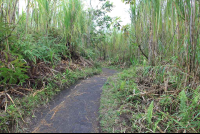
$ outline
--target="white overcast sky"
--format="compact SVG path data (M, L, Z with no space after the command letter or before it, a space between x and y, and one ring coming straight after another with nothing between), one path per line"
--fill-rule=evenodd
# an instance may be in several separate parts
M114 17L120 17L122 21L121 25L122 24L123 25L130 24L131 22L129 11L129 5L127 5L121 2L123 1L119 0L109 0L114 4L114 8L112 12L108 13L109 16ZM23 8L24 11L26 7L26 1L28 0L19 0L20 4L19 2L20 6L20 7L21 12ZM95 8L100 5L100 4L99 0L93 0L91 1L92 3L93 8ZM87 7L88 5L88 8L90 4L90 0L81 0L84 1L85 6Z
M129 10L130 6L126 4L125 4L120 0L110 0L110 2L112 2L114 6L113 10L111 11L113 12L108 13L109 16L114 17L120 17L122 21L121 25L122 24L123 25L130 24L131 22ZM96 7L101 5L99 1L100 0L93 0L91 1L93 8L97 8ZM85 1L85 5L88 6L90 5L90 0L82 0Z

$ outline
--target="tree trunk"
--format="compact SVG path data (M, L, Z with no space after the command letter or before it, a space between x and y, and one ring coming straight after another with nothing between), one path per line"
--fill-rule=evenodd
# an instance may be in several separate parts
M15 5L13 2L14 6L14 9L12 14L11 21L10 22L15 24L15 17L17 4L19 1L20 0L16 0Z
M189 61L189 45L187 41L187 36L184 36L184 41L186 52L186 56L185 54L186 58L186 65L185 63L187 72L188 74L190 72ZM186 6L186 2L184 3L185 15L185 35L188 35L188 28L189 30L188 25L189 25L188 22L188 14L189 12L187 7ZM186 88L188 80L188 76L186 75L184 87L185 86Z
M19 11L20 13L19 7L20 9L19 0L18 1L18 6L17 11L18 9L17 17L19 20L19 13L20 15Z
M104 62L106 59L106 50L104 48L104 53L103 51L104 57Z
M4 5L2 1L1 8L1 16L0 16L2 20L4 16L3 13L3 7Z
M29 16L30 12L29 13L30 7L29 8L30 0L28 0L27 8L26 19L26 34L28 31Z
M152 8L150 12L150 19L149 17L150 25L150 29L149 44L149 54L148 58L149 62L148 60L150 66L154 66L155 64L154 58L155 52L155 48L153 40L154 40L153 37L153 24L152 24L154 16L153 17L154 14L153 3L150 4L152 4Z
M193 72L195 75L195 62L196 50L195 35L195 0L191 0L191 14L190 18L191 16L190 21L190 42L192 50L191 49L190 61L191 66L190 64L191 69L190 67L190 72Z
M149 43L149 52L148 61L150 66L153 66L154 65L153 58L153 53L154 55L153 50L153 31L152 24L152 20L150 17L150 30Z

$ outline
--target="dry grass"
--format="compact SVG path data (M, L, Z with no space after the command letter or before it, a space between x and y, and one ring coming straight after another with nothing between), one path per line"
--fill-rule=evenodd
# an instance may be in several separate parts
M144 133L148 132L153 133L157 132L162 133L175 132L191 132L195 133L199 132L200 128L200 122L199 120L200 116L199 109L200 99L198 99L199 93L200 88L198 87L192 90L185 90L179 87L184 87L184 83L179 83L172 78L178 74L174 72L172 77L171 73L162 74L165 78L161 78L160 74L155 68L149 69L147 74L145 74L146 69L142 68L135 68L123 72L113 79L109 80L107 84L104 89L101 101L101 124L103 132L121 132ZM153 106L151 110L150 105L153 101ZM193 100L196 98L195 103ZM152 117L150 116L152 111Z

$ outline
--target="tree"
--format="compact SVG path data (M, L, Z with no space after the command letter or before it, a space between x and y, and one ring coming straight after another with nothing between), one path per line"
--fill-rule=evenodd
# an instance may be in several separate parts
M29 7L30 3L30 0L28 0L27 5L26 18L26 34L28 31L29 21L30 9L30 5Z

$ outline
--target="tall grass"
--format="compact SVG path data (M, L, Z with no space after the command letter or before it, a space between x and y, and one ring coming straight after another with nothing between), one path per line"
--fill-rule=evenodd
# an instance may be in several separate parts
M63 57L70 58L70 50L69 46L73 48L71 51L78 53L84 50L87 42L87 38L88 30L88 21L92 20L87 20L88 16L87 12L83 10L83 5L81 0L59 0L61 1L53 0L26 0L26 7L22 14L19 14L19 0L1 0L0 3L1 8L0 9L0 49L1 53L6 53L9 59L4 62L6 55L0 55L1 61L0 67L6 67L14 71L14 68L17 68L17 64L12 64L12 61L18 59L21 61L25 61L28 65L37 64L40 62L44 62L53 65L58 64ZM4 73L0 73L0 80L7 78ZM12 69L5 65L10 65L14 67ZM84 52L84 56L88 56L86 52ZM22 72L27 73L27 70ZM23 66L20 67L23 68Z

